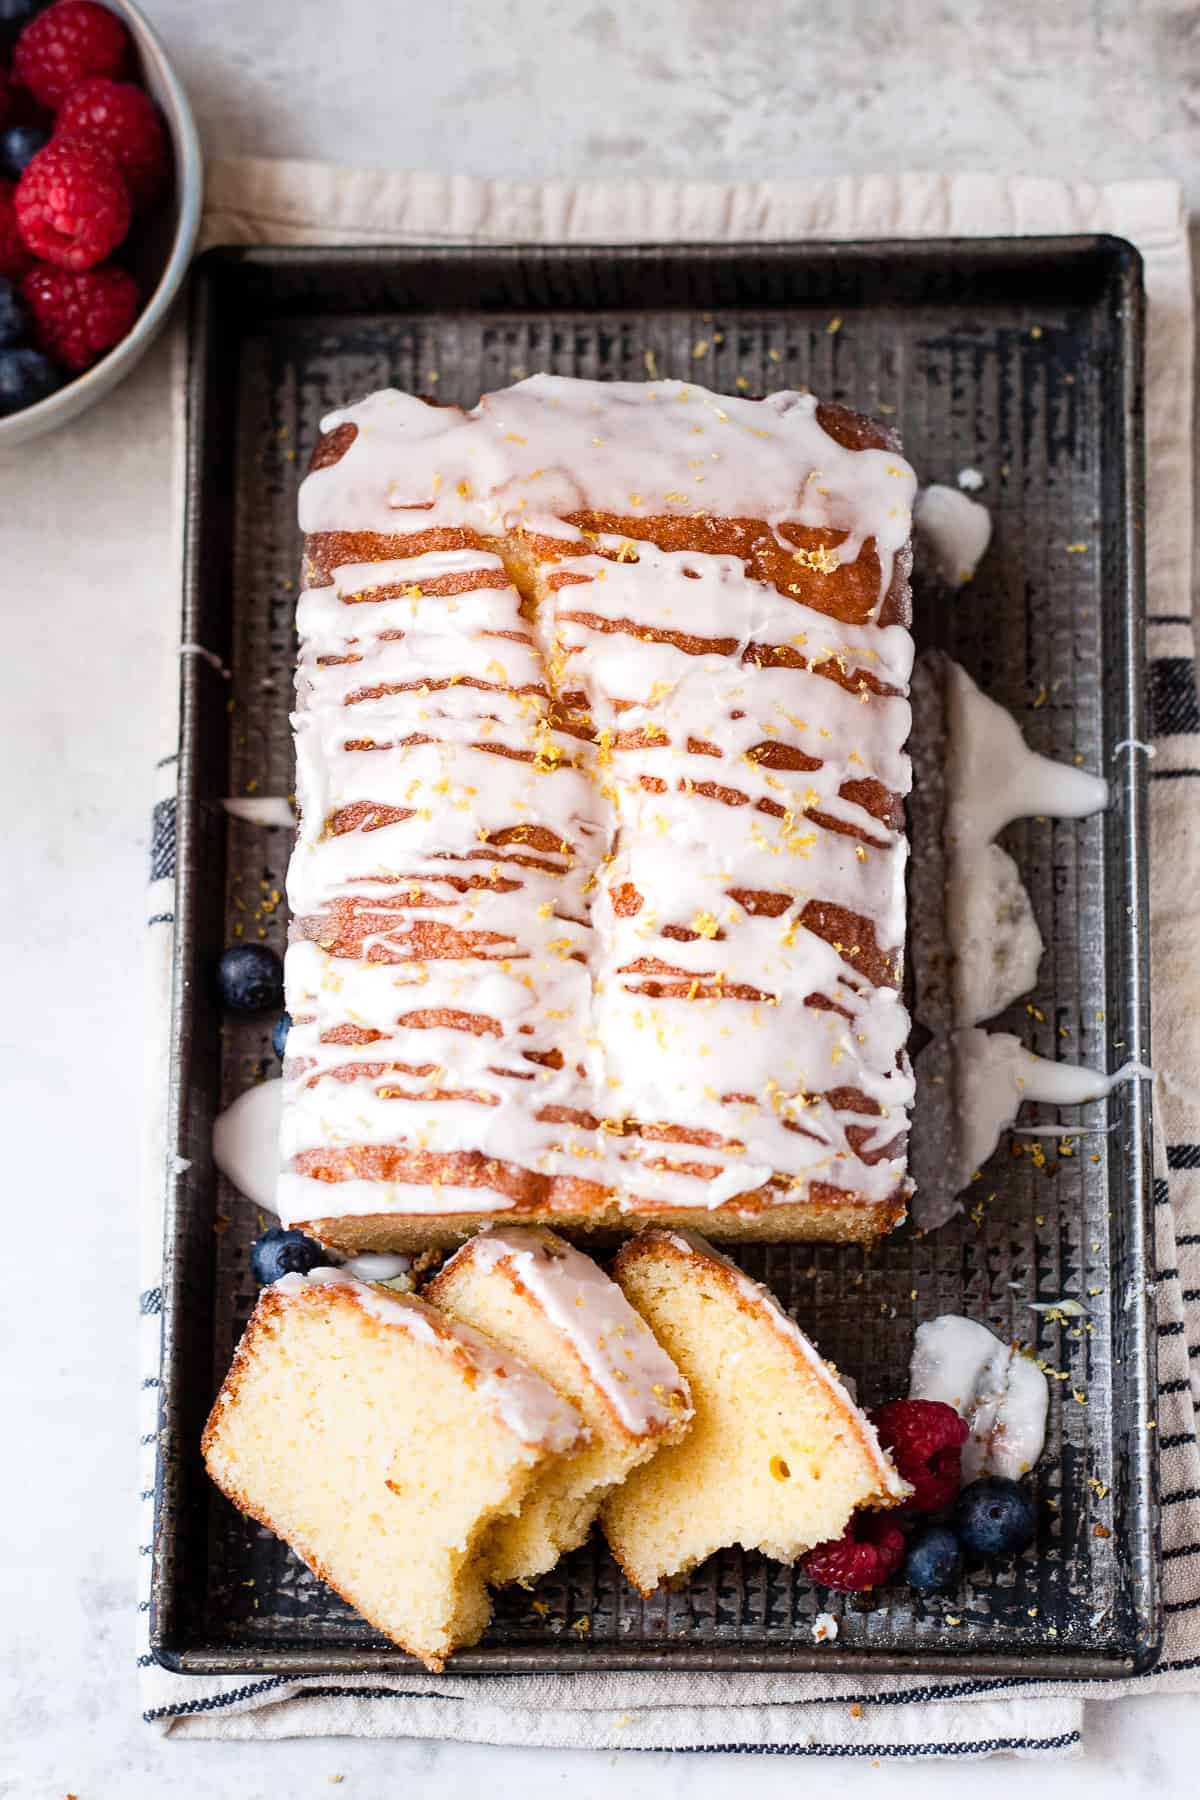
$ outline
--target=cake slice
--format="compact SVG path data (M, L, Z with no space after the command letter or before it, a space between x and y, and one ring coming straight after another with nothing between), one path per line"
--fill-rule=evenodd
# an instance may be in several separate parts
M517 1517L504 1519L495 1528L485 1557L489 1582L532 1579L552 1568L560 1556L583 1543L604 1499L635 1469L646 1465L663 1446L680 1441L693 1416L686 1382L622 1292L594 1261L547 1229L511 1227L477 1236L450 1260L426 1291L426 1297L458 1320L481 1329L572 1400L591 1432L591 1443L573 1457L558 1459L541 1477Z
M694 1233L651 1229L624 1245L614 1261L613 1276L690 1384L695 1417L688 1436L633 1473L606 1501L600 1517L614 1554L633 1585L647 1595L666 1578L684 1574L720 1548L737 1544L790 1563L814 1545L840 1536L854 1509L898 1506L910 1492L881 1447L870 1423L836 1375L766 1288L750 1279Z
M495 1521L517 1512L534 1482L587 1440L575 1408L513 1356L420 1300L361 1282L341 1271L325 1269L286 1276L262 1292L206 1426L202 1447L210 1476L233 1503L286 1541L307 1565L387 1636L437 1671L452 1649L478 1641L491 1616L482 1549Z

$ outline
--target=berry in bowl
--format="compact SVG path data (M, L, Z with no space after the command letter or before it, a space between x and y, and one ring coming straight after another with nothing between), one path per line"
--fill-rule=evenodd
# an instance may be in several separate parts
M188 104L151 29L127 0L4 0L0 7L0 447L39 434L72 417L112 388L140 357L161 326L186 273L199 223L202 181L198 143Z

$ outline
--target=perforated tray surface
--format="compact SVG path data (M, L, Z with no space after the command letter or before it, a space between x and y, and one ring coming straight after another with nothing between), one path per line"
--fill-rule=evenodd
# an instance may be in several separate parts
M996 536L975 582L954 599L916 579L916 636L959 657L1044 752L1114 777L1111 809L1083 823L1022 822L1003 836L1026 880L1047 946L1036 994L995 1023L1041 1053L1108 1067L1147 1054L1143 758L1112 755L1119 740L1141 736L1140 268L1128 245L1091 239L947 244L589 250L218 251L203 259L194 293L184 636L232 667L231 682L194 654L184 657L171 1154L183 1160L169 1199L153 1643L163 1661L187 1671L401 1671L408 1663L267 1533L239 1516L208 1483L198 1453L203 1420L255 1298L248 1251L264 1220L214 1173L209 1140L215 1112L275 1067L266 1025L222 1019L214 998L213 965L236 925L283 950L286 923L281 894L291 834L229 819L223 796L289 794L294 783L289 722L298 570L295 488L325 411L386 383L466 404L528 371L642 379L650 372L758 394L798 384L896 423L922 479L950 481L968 464L983 472ZM968 1214L923 1239L906 1226L874 1254L837 1246L770 1246L737 1252L873 1403L904 1391L914 1326L945 1311L963 1312L1033 1346L1053 1371L1048 1448L1035 1476L1038 1541L1014 1568L974 1569L958 1594L922 1602L898 1584L866 1601L817 1593L800 1573L735 1549L715 1557L678 1590L639 1600L595 1537L533 1590L502 1593L486 1640L451 1664L462 1671L617 1667L913 1669L1118 1674L1153 1660L1158 1634L1153 1514L1152 1351L1147 1322L1148 1121L1138 1083L1087 1109L1075 1145L1007 1138L971 1191ZM1030 1305L1084 1296L1088 1319L1055 1323ZM837 1644L813 1644L817 1611L838 1617Z

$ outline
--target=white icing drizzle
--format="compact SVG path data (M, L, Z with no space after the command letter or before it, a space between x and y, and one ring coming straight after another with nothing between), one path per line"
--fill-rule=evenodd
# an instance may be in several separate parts
M1013 1124L1023 1101L1074 1106L1106 1097L1118 1086L1131 1079L1153 1079L1153 1071L1138 1062L1127 1062L1110 1075L1068 1062L1053 1062L1030 1053L1014 1035L971 1028L954 1033L953 1046L958 1114L958 1140L947 1167L947 1188L954 1193L960 1192L995 1148L1003 1131Z
M448 1339L466 1353L477 1379L476 1390L522 1442L560 1453L579 1447L590 1436L574 1406L539 1377L467 1325L451 1319L415 1296L401 1295L357 1279L344 1269L327 1267L312 1270L306 1275L290 1273L271 1285L270 1292L291 1298L314 1287L327 1286L348 1290L358 1306L382 1324L404 1330L431 1347L446 1351Z
M920 1231L932 1230L963 1209L957 1197L1015 1119L1022 1099L1071 1104L1102 1097L1124 1078L1149 1072L1130 1064L1112 1076L1032 1056L1014 1037L975 1029L1035 985L1042 949L1041 937L1015 863L991 839L1011 821L1024 815L1079 819L1104 808L1110 792L1103 779L1031 752L1011 714L982 693L960 665L940 655L923 658L914 675L914 690L924 708L944 704L946 735L944 786L945 935L948 943L951 993L948 1013L929 995L934 1038L920 1054L918 1073L923 1105L933 1101L946 1117L951 1153L929 1136L917 1149L918 1192L911 1212Z
M205 661L227 681L232 679L232 672L215 653L199 643L188 641L180 643L179 652L180 656L191 655Z
M947 926L954 958L954 1017L957 1025L973 1025L993 1016L1035 984L1043 944L1028 898L1013 860L992 839L1016 818L1036 816L1077 819L1103 809L1108 803L1108 783L1084 770L1056 762L1029 750L1012 715L981 691L962 667L951 659L942 658L948 741L945 825Z
M299 506L304 530L406 535L456 528L493 536L522 526L557 541L564 582L530 616L493 550L445 549L334 568L332 584L302 593L296 725L300 830L287 881L291 910L306 926L289 947L281 1213L286 1221L338 1214L506 1211L502 1192L422 1180L313 1179L295 1158L372 1147L479 1155L545 1177L584 1177L631 1205L790 1200L820 1180L878 1202L904 1185L903 1134L912 1093L905 1010L893 988L871 986L855 968L859 945L828 942L800 918L809 900L869 919L880 952L903 945L905 837L862 806L856 781L906 793L910 636L900 626L845 625L748 576L740 557L661 550L639 536L588 538L561 515L586 509L631 518L695 513L764 520L768 538L789 522L837 529L840 562L875 543L882 599L907 536L914 476L892 451L845 451L820 427L811 395L748 402L677 384L601 384L537 376L462 413L385 391L322 421L358 429L340 460L305 479ZM374 908L352 955L322 947L323 922L352 903ZM549 726L551 693L581 693L598 743ZM832 658L897 690L851 692L813 669ZM784 913L750 912L730 889L783 896ZM797 748L812 769L774 769L762 746ZM554 847L523 855L512 829L550 832ZM421 955L421 931L459 934L445 955ZM803 654L807 668L770 666L770 648ZM355 806L358 828L330 833L329 819ZM642 1134L644 1124L681 1128L685 1143ZM712 642L697 654L678 645L682 634Z
M647 1236L664 1240L691 1257L704 1258L718 1264L731 1275L740 1294L768 1322L778 1335L798 1350L822 1383L852 1416L861 1428L864 1443L878 1466L882 1491L901 1498L910 1491L880 1446L874 1428L866 1414L859 1409L843 1378L820 1354L768 1287L747 1276L736 1264L695 1231L654 1228Z
M386 1282L408 1272L411 1266L410 1258L399 1254L376 1252L364 1252L338 1262L343 1271L365 1282Z
M950 586L958 588L971 580L990 542L993 524L988 508L957 489L934 484L920 490L913 509L913 520L919 549L927 553L940 577Z
M991 1474L1015 1480L1034 1467L1044 1448L1049 1384L1036 1363L999 1339L984 1325L957 1315L945 1315L917 1327L910 1368L910 1398L937 1401L953 1406L968 1422L971 1435L962 1448L963 1483Z
M297 820L291 803L285 796L263 796L259 797L231 797L223 800L222 804L226 813L242 821L266 827L276 827L294 829Z
M283 1084L279 1078L273 1078L248 1089L214 1120L212 1141L213 1157L218 1169L242 1194L264 1211L275 1213L277 1209L280 1121Z
M301 488L300 525L304 532L351 529L392 533L437 522L492 532L532 517L568 536L562 515L582 510L621 514L656 511L763 519L772 528L789 521L846 532L840 559L854 562L868 538L874 538L881 565L880 598L888 590L893 556L907 543L915 481L905 464L899 486L889 470L899 462L890 450L845 450L817 425L815 396L782 391L758 402L722 395L680 381L602 383L538 374L484 398L472 412L431 406L395 390L383 390L322 420L323 432L353 422L359 435L338 463L310 474Z
M628 1432L643 1437L681 1423L692 1417L688 1385L617 1284L589 1257L558 1238L550 1245L535 1230L503 1226L475 1237L445 1267L466 1259L487 1272L505 1263L554 1327L564 1335Z

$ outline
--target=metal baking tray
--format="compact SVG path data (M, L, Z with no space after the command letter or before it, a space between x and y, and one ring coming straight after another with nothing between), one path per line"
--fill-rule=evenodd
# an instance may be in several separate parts
M389 382L463 404L538 368L593 377L689 376L719 390L761 392L798 384L895 422L923 479L953 482L964 464L984 472L995 540L974 584L954 597L917 583L916 635L958 657L1018 718L1035 748L1113 776L1111 809L1082 823L1022 822L1004 834L1029 888L1047 947L1036 995L997 1022L1035 1049L1104 1066L1149 1056L1144 758L1112 753L1121 739L1143 737L1142 291L1137 253L1111 238L968 242L599 248L216 250L200 261L193 295L183 636L232 668L231 682L198 655L183 657L174 1005L164 1286L164 1331L151 1640L160 1662L186 1672L401 1673L412 1666L264 1531L239 1516L207 1481L198 1451L203 1420L256 1295L247 1257L261 1218L213 1172L209 1141L215 1112L274 1065L266 1025L221 1018L213 968L236 923L283 949L282 883L291 834L229 819L222 796L290 793L293 615L300 558L294 494L324 411ZM688 1669L1116 1676L1149 1667L1158 1651L1149 1106L1137 1082L1082 1113L1090 1127L1068 1156L1047 1139L1044 1167L1006 1141L983 1172L969 1215L922 1239L906 1226L872 1255L853 1247L772 1245L738 1251L873 1403L902 1391L915 1323L951 1309L1033 1344L1054 1369L1048 1447L1036 1474L1038 1542L1018 1566L974 1574L959 1596L922 1602L898 1585L864 1601L819 1595L798 1572L736 1549L713 1558L679 1589L639 1600L596 1538L530 1591L505 1591L484 1642L451 1662L461 1672ZM1088 1325L1053 1323L1027 1305L1091 1291ZM819 1607L838 1617L837 1643L813 1644Z

